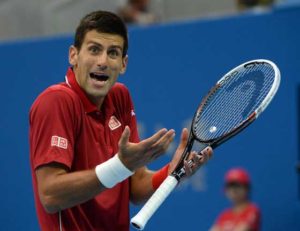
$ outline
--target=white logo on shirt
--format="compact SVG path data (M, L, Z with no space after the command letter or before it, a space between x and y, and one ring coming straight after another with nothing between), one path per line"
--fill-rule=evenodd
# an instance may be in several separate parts
M67 149L68 145L68 140L65 138L57 136L52 136L51 141L51 146L55 146L65 149Z
M131 110L131 115L132 117L136 115L134 111L135 110Z
M108 124L111 130L114 130L121 126L121 124L115 116L111 116L111 117Z

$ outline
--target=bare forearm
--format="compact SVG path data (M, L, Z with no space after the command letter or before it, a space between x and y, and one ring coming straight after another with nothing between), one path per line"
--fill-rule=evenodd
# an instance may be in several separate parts
M39 184L39 192L41 200L47 212L52 213L80 204L94 197L106 189L100 182L97 177L94 170L87 170L85 171L81 171L70 173L63 173L44 179L44 183Z
M154 190L152 186L152 177L155 172L151 171L146 168L140 168L131 178L131 202L138 204L142 203L149 199L154 192Z
M242 224L238 225L238 226L234 228L234 231L249 231L252 229L246 224ZM221 231L221 229L218 225L214 225L210 230L211 231Z
M215 225L208 231L221 231L221 229L216 225Z
M250 231L251 230L251 226L246 223L242 223L238 225L234 230L235 231Z

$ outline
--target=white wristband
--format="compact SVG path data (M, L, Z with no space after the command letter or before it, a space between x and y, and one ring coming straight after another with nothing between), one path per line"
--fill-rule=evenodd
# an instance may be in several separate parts
M101 183L107 188L111 188L117 184L117 183L121 182L126 179L130 176L135 172L130 171L121 161L118 156L118 154L116 154L116 155L107 161L97 166L96 165L95 171L98 178Z

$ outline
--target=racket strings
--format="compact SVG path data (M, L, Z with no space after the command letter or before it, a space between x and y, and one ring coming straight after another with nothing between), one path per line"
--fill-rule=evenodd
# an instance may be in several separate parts
M249 112L252 112L251 108L255 105L248 104L247 106L243 102L249 102L253 96L255 88L251 81L246 81L240 85L240 88L230 86L225 88L226 92L228 96L223 92L223 98L228 98L224 104L224 101L220 101L221 103L215 112L225 121L232 121L223 125L226 125L222 127L213 125L210 129L211 134L219 128L219 133L222 134L231 129L233 124L238 124L244 120L249 114ZM212 124L217 124L218 117L214 117L211 121ZM246 88L249 94L240 95L239 91L245 91ZM217 102L221 99L217 99L214 101L217 106ZM230 92L230 94L227 93Z
M254 87L249 80L239 83L236 81L232 81L232 84L228 84L219 91L215 98L212 102L211 108L216 107L215 113L219 116L209 117L211 124L216 124L218 118L222 118L223 121L231 121L231 123L224 124L223 129L219 129L219 133L223 134L228 129L232 128L232 124L239 124L242 120L248 116L245 112L241 114L241 110L245 111L247 105L243 102L249 102L253 96ZM219 126L212 126L210 130L212 134ZM246 89L249 94L244 94L240 95L239 91L245 92ZM243 73L241 73L235 77L235 80L239 79ZM248 103L248 111L253 112L249 109L256 105L252 105L250 108ZM247 69L244 75L248 74L250 70ZM209 114L209 110L205 110L206 114ZM220 98L226 99L226 102ZM205 112L202 116L204 119ZM238 88L237 82L240 86ZM236 117L232 117L233 114Z
M236 74L228 79L208 97L202 107L194 123L194 132L199 139L204 141L218 138L231 131L239 125L252 114L265 98L273 85L275 73L271 65L267 64L259 64L241 70Z

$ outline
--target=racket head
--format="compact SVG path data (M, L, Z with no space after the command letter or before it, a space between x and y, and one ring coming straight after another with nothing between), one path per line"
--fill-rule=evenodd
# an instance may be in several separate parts
M280 84L280 72L277 66L271 61L263 59L259 59L246 62L236 67L223 76L208 93L201 102L195 114L192 122L191 131L193 138L200 142L211 146L214 148L241 131L254 121L266 108L272 100L276 93Z

